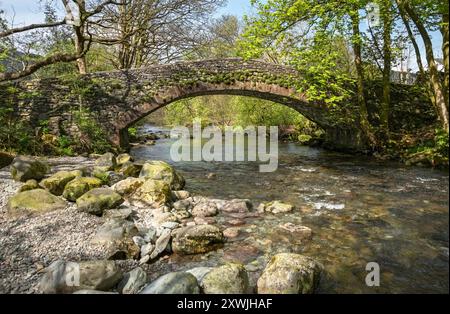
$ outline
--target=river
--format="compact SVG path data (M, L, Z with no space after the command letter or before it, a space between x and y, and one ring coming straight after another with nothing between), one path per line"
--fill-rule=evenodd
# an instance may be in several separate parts
M325 266L326 272L321 281L318 293L448 293L449 255L448 243L449 217L449 175L448 171L406 166L393 162L378 161L368 157L343 154L299 145L294 143L279 143L279 169L272 173L259 173L259 163L253 162L226 163L218 162L172 162L170 156L171 139L160 139L155 146L137 146L131 150L137 161L149 159L168 161L185 176L188 190L196 195L222 199L242 198L251 200L255 206L264 201L278 200L293 204L296 209L292 213L277 215L268 214L248 219L240 236L232 241L228 241L223 249L204 256L179 258L171 261L174 265L212 265L228 260L238 260L245 264L249 263L257 266L270 256L279 252L292 252L304 254L315 258ZM365 282L366 264L374 261L380 265L381 280L379 287L368 287ZM306 226L313 230L312 240L302 240L279 226L289 222ZM143 132L165 130L149 125L142 127ZM219 222L226 225L225 217L218 217ZM214 178L208 178L209 173L215 173Z

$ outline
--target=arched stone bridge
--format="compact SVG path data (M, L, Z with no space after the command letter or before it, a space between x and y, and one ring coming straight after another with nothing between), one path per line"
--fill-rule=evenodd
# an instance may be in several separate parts
M173 102L184 98L207 95L234 95L249 96L272 101L288 106L296 110L325 129L331 142L349 148L358 148L362 143L354 128L341 127L337 128L326 105L316 102L309 102L304 93L300 93L294 87L301 76L297 71L289 67L257 61L247 61L235 59L210 60L187 62L130 70L92 73L74 79L60 78L21 82L17 85L31 96L20 100L20 113L28 118L33 125L37 125L40 120L48 120L50 129L57 133L61 131L71 134L75 132L73 125L74 112L79 111L80 107L88 108L107 133L112 143L123 146L128 145L127 128L149 114Z

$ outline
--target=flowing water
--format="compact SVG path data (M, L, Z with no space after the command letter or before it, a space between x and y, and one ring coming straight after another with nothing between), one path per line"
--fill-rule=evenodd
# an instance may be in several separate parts
M250 199L255 206L262 202L276 200L291 203L296 209L291 214L266 214L247 219L239 237L226 243L223 249L206 255L189 257L172 257L169 262L173 269L205 265L216 265L225 261L237 260L254 268L253 278L259 275L268 257L279 252L292 252L304 254L316 258L325 266L326 272L321 281L319 292L326 293L448 293L449 253L448 245L449 233L448 171L407 167L394 162L382 162L366 157L342 154L291 143L279 143L279 169L273 173L259 173L259 163L253 162L224 163L218 162L171 162L170 147L174 140L164 139L157 142L157 146L137 146L131 152L139 160L153 159L164 160L172 164L185 176L188 190L197 195L223 199L243 198ZM368 287L365 282L366 266L370 261L380 264L381 280L379 287ZM303 240L294 234L279 227L288 222L309 227L313 230L312 240ZM229 217L219 216L217 221L226 226ZM159 130L146 125L145 130ZM209 173L215 173L215 178L208 178Z

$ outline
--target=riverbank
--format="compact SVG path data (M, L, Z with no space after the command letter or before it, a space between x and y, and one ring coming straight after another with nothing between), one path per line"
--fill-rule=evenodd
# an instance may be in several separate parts
M224 250L225 243L241 240L243 227L249 219L255 219L268 213L288 213L294 209L291 205L276 203L259 206L258 210L247 200L224 200L192 196L186 191L177 191L184 186L182 177L174 184L171 199L157 205L155 197L163 197L162 190L152 190L133 199L129 194L121 204L113 205L102 214L92 212L93 204L83 210L78 198L76 204L57 198L64 203L59 209L45 209L51 203L39 204L41 195L59 194L55 188L71 172L80 170L84 173L93 173L104 156L98 159L80 158L54 158L46 160L51 170L40 183L46 190L36 187L28 191L29 182L17 182L17 175L26 175L26 163L37 163L41 161L26 159L16 160L11 169L20 168L19 172L4 167L0 172L0 267L0 293L58 293L81 290L95 290L95 287L68 288L55 279L56 274L64 273L70 263L77 263L82 269L89 262L89 268L102 274L100 279L90 272L85 281L105 280L105 267L120 278L106 287L99 284L98 290L127 293L136 293L143 289L163 293L169 291L163 289L186 289L172 285L162 286L155 280L163 276L174 276L174 281L194 279L196 283L188 286L194 290L176 290L180 293L191 293L198 290L214 293L255 293L258 285L260 293L266 290L276 293L269 280L271 273L264 270L272 254L260 256L262 247L249 246L241 252ZM304 288L303 293L311 292L318 282L322 266L311 259L294 254L277 256L277 263L294 263L315 280ZM155 183L142 178L142 171L140 178L125 178L121 181L93 190L108 196L113 191L128 194L132 188L140 180L144 185ZM285 226L287 232L295 232L309 239L311 235L311 229L290 224ZM131 281L130 276L139 282L139 286L125 292L121 281ZM144 164L143 169L160 169L161 163ZM211 254L224 256L222 263L210 258ZM89 179L81 176L66 184L66 189L76 181ZM32 193L36 198L28 201L24 198L26 193ZM236 281L240 284L229 287L225 280ZM33 210L33 215L25 214L27 210ZM151 196L154 207L147 202ZM131 287L138 284L127 282ZM39 169L35 166L27 169ZM137 273L139 278L132 277Z

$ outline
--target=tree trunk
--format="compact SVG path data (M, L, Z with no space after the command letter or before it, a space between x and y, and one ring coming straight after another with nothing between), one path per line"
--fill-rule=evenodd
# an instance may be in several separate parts
M389 121L390 103L391 83L390 79L391 71L391 37L392 23L391 4L391 0L384 0L383 3L382 17L383 23L383 63L384 61L383 70L383 94L381 110L380 114L381 130L382 141L387 141L389 138Z
M84 35L85 31L84 24L85 23L86 5L85 0L77 0L77 2L79 13L79 25L74 25L75 37L75 47L77 54L81 54L84 50L85 46L85 39ZM81 58L77 59L77 64L78 70L80 74L87 74L87 68L86 59L84 55Z
M75 44L76 54L81 55L85 49L84 44L85 44L84 39L84 32L83 27L75 27L75 34L76 32L75 40ZM86 74L87 72L87 68L86 59L84 55L76 60L79 74Z
M448 105L446 102L445 97L443 89L443 85L439 76L439 72L435 60L433 52L433 48L431 39L424 25L417 14L411 6L407 2L401 1L400 4L411 19L414 24L418 30L423 41L425 46L426 56L430 74L430 82L435 99L435 103L436 109L443 128L448 134L449 128Z
M433 108L437 109L436 103L436 99L432 88L430 82L430 80L427 74L423 65L422 60L421 52L419 47L415 36L412 30L409 22L409 18L403 8L400 4L398 0L396 1L399 10L400 16L404 24L408 34L408 36L413 46L415 53L420 75L425 81L427 85L426 90L430 98Z
M449 16L448 11L443 14L442 19L443 25L441 29L441 31L443 39L443 43L442 48L443 52L444 72L445 70L444 77L444 95L447 106L448 108L449 102L449 48Z
M359 25L360 21L357 9L356 13L351 15L353 38L352 43L354 55L354 61L356 70L357 78L357 100L359 108L359 120L360 126L366 137L367 137L368 143L373 149L376 147L376 140L371 129L372 129L368 118L368 112L366 102L364 82L364 71L362 63L361 41Z

